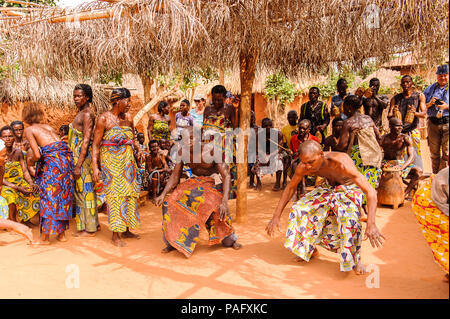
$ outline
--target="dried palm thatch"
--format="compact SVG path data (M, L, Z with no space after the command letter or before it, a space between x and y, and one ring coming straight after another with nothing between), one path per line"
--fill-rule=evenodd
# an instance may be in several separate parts
M27 77L17 77L14 81L6 78L0 81L0 101L12 105L22 102L32 101L44 103L51 107L62 109L69 109L74 108L73 99L73 90L77 82L73 81L61 81L54 78L37 78L32 75ZM109 100L110 90L104 86L96 84L90 84L93 88L93 105L98 113L100 113L109 108Z
M75 16L72 12L64 12L44 10L30 10L26 17L12 20L1 20L3 50L7 59L20 62L25 70L37 70L42 74L59 78L89 76L95 81L104 70L139 73L143 78L158 72L167 73L209 67L220 67L226 70L239 69L242 100L240 115L242 129L248 128L250 99L255 72L280 70L289 75L317 73L327 69L332 61L357 68L368 58L375 58L381 62L386 61L392 53L411 51L432 64L448 47L448 1L444 0L246 0L140 0L117 1L109 0L97 2L75 9L88 11ZM237 211L246 214L246 162L238 165L238 194ZM78 20L83 22L67 24L54 22ZM246 158L246 147L238 149Z
M197 0L184 1L166 0L131 0L127 1L94 1L71 10L45 9L30 12L27 17L14 22L2 20L3 39L7 40L9 52L33 69L37 69L47 75L79 77L84 74L95 78L104 70L119 70L141 74L158 71L168 73L172 71L219 65L227 69L235 68L241 52L248 54L258 52L259 56L257 67L259 71L271 71L280 69L289 74L318 72L327 67L327 62L337 61L358 67L366 58L373 57L386 61L393 52L416 51L419 57L432 61L448 47L448 1L438 0L377 0L339 1L320 0L314 1L264 0L219 0L215 1ZM96 19L74 23L52 23L52 21L75 20L74 12L78 12L79 19L85 12L92 17L104 15L110 19Z

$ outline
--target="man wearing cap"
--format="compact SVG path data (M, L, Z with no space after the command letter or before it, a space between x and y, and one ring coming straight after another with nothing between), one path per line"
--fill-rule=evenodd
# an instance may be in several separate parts
M194 125L196 126L200 126L200 128L203 124L203 114L206 102L206 100L203 94L196 94L194 98L195 105L196 105L195 109L191 109L190 111L190 115L194 118Z
M436 72L437 78L437 82L436 82L425 89L424 93L426 100L426 104L428 120L427 122L428 132L428 141L431 157L433 174L437 174L439 171L441 160L445 163L449 158L449 83L449 68L447 64L445 64L438 67ZM441 147L442 149L442 157L441 154Z

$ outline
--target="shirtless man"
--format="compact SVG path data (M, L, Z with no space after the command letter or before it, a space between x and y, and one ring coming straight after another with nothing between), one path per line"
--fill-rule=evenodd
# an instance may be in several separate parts
M337 151L337 146L344 122L343 118L337 117L333 119L332 124L332 135L329 136L325 139L324 144L323 150L326 151Z
M68 144L73 153L75 166L73 175L76 181L75 194L74 192L77 232L73 235L77 236L90 237L94 236L99 226L96 194L92 179L92 142L95 119L95 113L92 104L93 95L92 88L86 84L77 84L74 89L73 94L74 103L78 110L78 112L73 121L69 126L69 137Z
M403 128L403 124L400 119L394 117L389 120L390 133L382 136L381 145L384 151L384 159L385 165L401 166L403 179L410 178L410 180L405 191L405 198L407 198L409 194L417 184L422 173L422 171L419 167L415 167L413 163L414 161L414 150L411 137L405 134L401 133ZM406 148L408 156L407 161L403 160L403 155Z
M387 108L389 101L388 97L385 95L377 95L380 88L380 81L376 78L372 78L369 82L370 89L372 90L372 95L368 98L363 98L363 105L365 114L370 116L379 130L382 128L382 116L383 110Z
M23 122L19 121L14 121L9 125L12 127L15 140L13 147L14 148L19 149L26 152L29 147L29 142L25 139L23 135L24 133L24 126Z
M128 228L136 228L140 226L140 221L138 213L138 200L140 189L136 176L137 168L134 152L139 162L142 157L139 145L135 137L133 119L129 112L131 94L125 87L112 90L110 100L113 108L99 116L94 131L92 164L93 168L93 179L95 183L100 182L102 174L109 219L110 229L112 233L112 244L121 248L126 245L121 238L139 238L139 236L130 232Z
M358 274L363 274L367 272L361 261L360 254L362 239L362 225L360 219L360 211L364 193L367 197L368 207L368 220L365 237L369 239L372 247L378 247L382 245L384 236L380 233L375 223L377 200L377 194L364 177L359 173L351 159L347 154L339 152L323 152L319 143L312 141L306 141L300 145L299 152L300 162L292 179L284 191L271 220L267 225L266 230L269 236L273 236L277 227L279 231L280 218L285 207L294 193L299 182L307 175L315 175L325 178L326 182L308 193L292 206L284 246L299 257L298 261L308 261L318 253L315 246L318 243L328 250L340 253L340 270L345 272L353 270Z
M158 196L160 191L164 188L170 175L171 171L166 161L166 158L163 153L160 152L159 144L157 140L153 140L149 142L150 150L150 154L146 158L146 169L149 173L149 182L151 183L152 191L152 201Z
M73 179L72 175L73 167L73 161L72 154L67 144L61 141L59 137L53 129L49 125L40 123L44 120L44 113L37 103L30 103L22 110L23 121L31 126L26 128L24 133L26 138L30 144L32 152L32 161L28 164L32 167L37 160L36 177L36 184L39 185L40 193L40 212L41 220L40 224L41 236L40 241L36 244L45 245L49 245L50 234L57 234L57 240L64 242L67 241L65 234L65 230L69 229L69 221L72 217L73 193ZM55 206L55 201L59 204Z
M222 194L229 194L231 179L227 163L205 162L205 156L211 156L212 150L208 151L202 148L201 163L194 163L193 156L194 143L201 143L194 137L192 126L186 129L189 133L189 144L190 156L189 163L178 162L175 167L163 192L155 201L156 206L163 205L163 239L166 245L162 252L166 253L176 249L183 253L187 257L191 256L197 242L201 224L205 224L210 236L210 244L221 243L226 247L237 249L241 248L233 229L228 204L228 197ZM180 184L180 180L183 169L183 165L187 165L197 177L189 179ZM211 175L219 173L223 182L222 190L218 190ZM186 219L184 215L186 211L191 211L190 218ZM175 191L164 201L167 194L176 187ZM182 205L175 203L183 203Z
M24 222L31 226L39 225L39 194L38 196L39 187L34 182L29 174L24 156L22 150L12 147L15 143L15 138L11 127L7 126L0 129L0 136L5 144L8 164L6 168L1 195L4 198L8 201L9 213L9 220L16 221L17 212L19 212L19 220Z

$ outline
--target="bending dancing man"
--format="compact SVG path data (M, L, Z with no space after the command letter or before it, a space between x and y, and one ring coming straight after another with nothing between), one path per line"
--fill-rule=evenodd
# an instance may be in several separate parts
M271 220L266 228L267 233L272 237L275 228L279 228L280 218L287 203L294 193L299 183L305 175L314 175L323 177L327 180L312 191L308 193L292 206L284 246L299 257L299 261L308 261L318 253L315 246L318 244L329 250L340 254L340 270L344 272L353 270L358 274L367 273L361 261L360 255L362 239L361 210L364 192L367 196L368 210L368 220L365 234L369 239L373 247L381 246L383 236L376 227L375 220L377 201L376 191L356 168L352 160L347 154L339 152L323 152L320 144L314 141L306 141L300 145L299 150L300 162L291 181L283 193Z

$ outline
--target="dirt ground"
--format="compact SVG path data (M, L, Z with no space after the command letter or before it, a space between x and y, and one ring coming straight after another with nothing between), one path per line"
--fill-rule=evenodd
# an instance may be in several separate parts
M374 285L375 270L369 276L358 276L352 272L347 274L340 272L338 255L319 247L320 255L308 263L295 263L293 254L283 247L283 236L287 224L289 205L285 210L282 220L282 233L272 240L265 234L265 227L272 215L281 194L272 192L273 178L267 175L263 180L264 186L260 193L250 189L248 194L249 222L245 224L234 224L243 248L237 251L219 246L207 246L207 239L204 229L193 256L189 260L176 251L166 255L159 253L163 246L161 235L161 211L149 202L139 210L143 226L135 232L141 235L141 239L128 239L126 248L116 248L110 242L111 235L106 214L100 214L101 232L94 238L78 238L70 236L75 230L75 223L71 221L67 242L61 243L52 238L51 246L35 248L30 247L21 236L14 233L0 232L0 249L3 261L0 265L0 298L426 298L449 299L449 285L443 281L444 272L434 261L432 255L408 202L397 210L377 208L377 225L387 239L382 249L373 249L367 240L362 245L362 261L379 270L379 288L368 288ZM71 288L72 278L79 270L79 288ZM424 146L425 171L430 171L429 156ZM235 212L235 201L230 201L230 209ZM38 229L33 229L34 235L38 237Z

